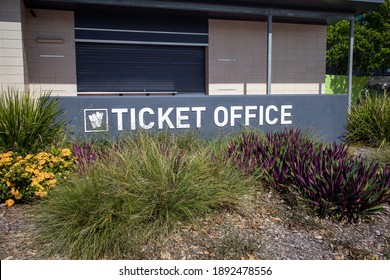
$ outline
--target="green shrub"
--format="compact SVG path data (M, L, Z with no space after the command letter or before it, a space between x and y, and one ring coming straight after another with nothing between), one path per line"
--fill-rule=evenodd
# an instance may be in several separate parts
M50 98L50 92L43 93L38 97L28 90L24 92L20 92L15 89L9 88L5 91L0 92L0 150L6 151L10 150L23 153L36 153L49 146L56 140L63 135L66 127L65 123L58 118L63 114L56 98Z
M65 177L72 167L74 159L69 149L53 149L49 152L41 152L37 154L28 154L25 156L21 156L11 151L4 153L0 153L0 202L6 201L6 206L12 206L17 201L27 201L37 197L45 197L56 183L57 179Z
M351 107L351 111L348 117L346 129L346 142L350 144L360 144L377 147L390 143L390 98L387 94L382 96L376 95L377 96L366 95L361 101Z
M110 258L132 258L150 238L159 238L180 224L192 221L198 216L223 207L232 207L239 203L241 197L248 189L245 181L231 165L212 155L207 148L199 148L189 151L178 147L182 140L170 138L161 141L161 136L153 136L142 134L135 137L127 137L121 140L117 146L108 151L110 158L95 161L84 176L75 175L62 182L56 190L41 206L38 218L41 230L40 237L52 241L50 254L58 253L70 258L83 259Z

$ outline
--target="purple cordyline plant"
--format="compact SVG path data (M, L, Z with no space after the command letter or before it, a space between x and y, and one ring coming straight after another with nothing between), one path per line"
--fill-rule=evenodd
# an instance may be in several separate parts
M241 139L231 144L228 151L228 156L232 158L237 167L247 173L260 175L279 190L282 186L289 189L294 188L295 192L299 193L316 208L322 216L332 215L340 219L356 220L359 216L373 213L381 209L390 197L390 167L386 164L382 169L376 162L367 163L361 158L351 158L348 154L348 146L334 143L330 145L319 144L301 135L300 129L285 129L283 132L269 133L264 138L252 132L243 134Z
M277 188L288 181L290 176L289 162L294 161L296 155L296 151L300 149L307 150L313 149L313 144L305 138L300 136L300 130L298 129L283 130L285 131L274 133L267 133L265 137L263 137L253 132L247 133L243 133L241 139L231 144L229 148L229 157L232 157L237 167L250 174L263 175L267 181Z
M108 159L110 158L110 154L108 150L103 147L99 150L97 150L93 149L91 145L86 143L82 143L81 145L74 143L73 146L73 151L76 157L76 163L78 171L82 174L86 174L86 173L93 164L98 160L104 159ZM118 149L115 145L114 150Z

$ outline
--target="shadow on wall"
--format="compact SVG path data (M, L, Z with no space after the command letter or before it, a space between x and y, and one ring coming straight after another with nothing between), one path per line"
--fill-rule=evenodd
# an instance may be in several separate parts
M326 75L325 84L326 85L325 89L325 93L328 94L346 94L347 92L347 76L341 75ZM356 102L358 98L361 94L362 90L366 88L368 83L368 77L366 76L354 76L352 80L352 102Z

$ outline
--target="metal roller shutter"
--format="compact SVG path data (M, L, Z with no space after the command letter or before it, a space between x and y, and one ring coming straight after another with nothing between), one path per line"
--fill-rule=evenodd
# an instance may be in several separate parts
M76 46L77 82L79 92L166 92L189 93L205 93L205 51L204 47L194 46L179 46L116 44L96 43L82 43L78 42Z
M75 32L77 76L78 92L117 92L121 93L146 92L205 93L205 48L208 44L208 21L206 17L157 13L150 14L133 11L117 11L113 13L102 11L79 10L75 12Z

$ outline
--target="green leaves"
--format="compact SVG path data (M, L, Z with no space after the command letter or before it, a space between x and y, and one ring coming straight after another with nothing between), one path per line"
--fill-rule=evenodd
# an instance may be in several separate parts
M52 241L49 254L59 254L68 258L83 259L112 258L136 258L142 252L142 248L148 241L160 238L179 226L192 221L198 217L224 207L231 208L238 204L250 188L248 180L243 179L240 173L220 156L214 154L209 145L199 145L200 140L186 136L171 136L167 134L152 135L140 133L136 136L126 136L120 139L117 146L105 147L109 157L96 161L83 171L82 177L78 172L70 176L58 186L41 206L37 214L41 238ZM93 155L89 153L76 153L77 156Z
M386 69L390 66L390 0L386 0L384 4L380 5L378 8L359 17L355 21L354 62L354 69L368 74L375 70ZM336 24L328 27L327 40L327 73L334 74L345 75L347 71L349 40L349 21L341 21Z
M62 135L66 128L66 124L59 118L63 113L56 98L50 98L50 92L46 92L40 95L36 95L28 90L24 92L20 92L12 87L7 90L0 93L0 150L8 151L9 150L25 153L31 153L38 152L50 145Z
M373 147L378 147L390 144L390 98L388 95L380 96L374 96L366 95L360 102L351 107L351 111L348 117L346 129L347 130L346 137L346 141L351 144L362 144Z

